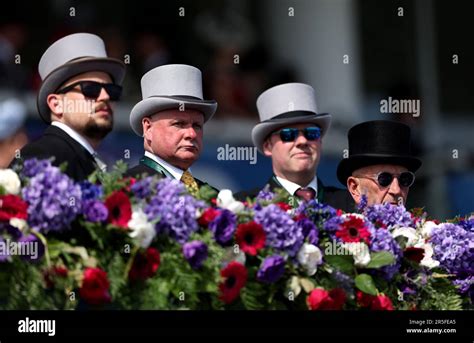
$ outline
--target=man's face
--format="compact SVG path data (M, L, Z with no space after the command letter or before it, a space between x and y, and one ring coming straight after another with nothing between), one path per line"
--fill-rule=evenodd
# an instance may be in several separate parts
M78 85L66 93L57 95L57 101L60 103L58 109L61 115L59 120L84 136L92 139L101 140L113 129L113 109L109 94L102 88L98 97L94 99L88 98L82 94L80 86ZM112 79L107 73L101 72L88 72L76 76L70 79L62 85L59 90L79 81L93 81L101 83L112 83Z
M194 110L179 111L178 109L172 109L159 112L151 116L143 118L142 123L144 132L145 146L151 148L151 152L173 165L183 170L188 169L199 157L202 147L204 117L201 112Z
M288 175L303 173L310 173L314 175L320 159L322 143L321 138L311 141L306 139L300 131L298 136L293 142L283 142L278 134L273 134L268 137L264 143L263 148L265 155L272 158L273 169L276 175L289 179ZM293 128L302 129L316 126L313 124L307 124L303 123L284 126L286 128Z
M390 185L386 187L383 187L378 184L376 175L381 172L387 172L395 176L399 175L403 172L408 171L408 169L402 166L383 164L378 165L374 165L361 168L353 172L351 177L348 177L347 186L356 203L359 204L364 193L367 197L368 205L388 203L396 205L403 205L406 203L409 187L402 187L399 183L398 178L394 177Z

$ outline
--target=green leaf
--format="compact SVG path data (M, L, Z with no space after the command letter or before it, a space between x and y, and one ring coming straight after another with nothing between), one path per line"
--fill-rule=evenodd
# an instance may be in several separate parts
M376 287L374 281L370 275L366 274L359 274L355 279L355 286L360 290L365 293L375 296L377 296L378 292Z
M328 264L329 264L333 267L347 274L352 274L354 269L354 263L352 255L325 255L324 258Z
M203 200L210 203L211 199L217 197L217 193L213 188L208 185L203 185L205 186L200 187L198 197Z
M385 251L381 251L379 252L371 253L371 260L369 264L368 263L367 268L378 268L389 265L393 264L395 262L395 258L392 253Z

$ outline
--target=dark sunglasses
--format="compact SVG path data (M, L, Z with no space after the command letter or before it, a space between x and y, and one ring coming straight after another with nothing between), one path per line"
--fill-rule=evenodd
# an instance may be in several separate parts
M299 132L302 132L305 138L309 141L313 141L318 140L321 136L322 130L318 127L308 127L303 129L291 128L284 128L280 130L273 133L274 134L279 134L282 141L285 142L291 142L298 138Z
M373 176L372 177L368 176L358 176L372 179L375 176L374 182L375 181L382 187L386 187L390 186L393 181L395 177L397 178L400 186L403 187L408 187L412 186L415 180L415 174L409 171L398 174L392 174L388 172L381 172Z
M73 90L79 85L81 93L87 98L96 99L98 98L101 92L102 88L104 88L108 94L111 101L116 101L120 99L122 92L122 86L110 83L106 84L93 81L78 81L57 91L56 94L63 94Z

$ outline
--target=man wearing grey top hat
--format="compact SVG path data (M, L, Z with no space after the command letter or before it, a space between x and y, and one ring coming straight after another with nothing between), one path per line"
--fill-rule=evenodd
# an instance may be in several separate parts
M96 150L101 142L113 127L113 102L119 100L122 89L121 84L125 75L125 65L119 60L107 57L104 42L100 37L87 33L76 33L62 38L51 45L42 56L38 68L42 82L37 98L37 105L40 117L50 125L39 139L25 146L20 153L20 159L38 158L43 159L54 157L53 165L60 165L67 161L66 174L78 181L86 179L95 169L105 171L106 165L99 159ZM13 160L13 164L18 162Z
M202 83L202 76L200 70L192 66L177 64L156 67L145 74L141 80L141 84L143 99L135 105L131 112L130 119L130 124L134 132L144 139L144 148L145 152L138 165L128 170L125 176L140 176L144 174L173 178L182 181L191 193L196 193L205 183L193 177L189 167L198 159L203 146L203 126L213 115L218 107L215 100L203 100Z
M353 202L347 191L331 187L325 187L316 174L321 155L322 145L322 139L329 129L331 118L330 114L318 112L314 90L311 86L301 83L289 83L272 87L261 94L257 100L257 106L261 122L252 129L252 139L254 144L261 153L272 159L273 174L265 186L260 188L236 194L236 197L242 200L255 197L261 189L267 189L273 191L278 188L284 189L288 201L296 206L299 202L315 199L321 202L346 211L353 211Z

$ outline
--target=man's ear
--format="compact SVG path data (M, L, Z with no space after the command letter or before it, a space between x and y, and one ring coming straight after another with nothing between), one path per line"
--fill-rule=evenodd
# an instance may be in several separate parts
M60 118L63 116L64 111L63 107L62 98L60 95L56 94L49 94L47 97L46 101L49 108L51 112L51 115Z
M272 151L273 145L270 138L268 138L264 141L263 146L263 151L265 155L265 156L270 157L272 156Z
M361 195L360 186L360 181L356 178L352 176L349 176L347 180L347 188L352 197L357 204L360 202L362 194Z
M152 124L150 119L149 117L145 117L143 118L142 119L143 136L146 140L150 140L152 139L151 132L151 128Z

